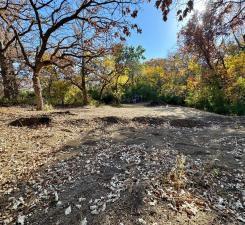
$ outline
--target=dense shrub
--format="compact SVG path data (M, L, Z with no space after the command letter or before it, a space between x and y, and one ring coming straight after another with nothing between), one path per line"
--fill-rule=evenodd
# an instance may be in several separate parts
M34 91L26 90L20 90L19 93L18 99L18 103L20 104L35 105L35 96Z
M204 86L198 89L195 89L189 92L188 93L187 97L185 101L189 107L190 106L200 109L203 109L209 111L222 114L226 114L229 113L229 107L227 99L225 98L224 91L217 86L213 85L207 85L209 86Z
M127 87L123 95L123 100L126 102L130 102L135 96L139 96L142 102L143 101L153 101L158 99L158 93L157 89L149 84L145 83L141 82L143 83L135 83L137 84L131 87Z
M119 104L120 102L120 100L116 94L111 91L109 91L105 93L102 97L101 101L106 104Z

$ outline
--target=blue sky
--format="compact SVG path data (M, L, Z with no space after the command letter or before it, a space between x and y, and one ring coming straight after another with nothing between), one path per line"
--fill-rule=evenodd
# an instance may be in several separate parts
M175 16L175 12L172 12L168 19L167 23L163 21L161 12L155 8L153 4L144 4L144 5L139 13L137 18L133 21L144 31L140 34L135 33L137 32L132 33L128 39L126 44L135 46L142 45L146 50L145 55L147 59L154 58L161 58L166 57L168 53L176 47L177 35L177 31L179 26Z
M164 22L162 19L162 13L154 7L154 4L145 3L139 13L137 18L133 21L143 30L142 34L132 33L130 37L127 40L127 44L135 46L142 45L146 50L145 55L146 59L157 58L163 58L167 56L169 52L176 50L177 35L178 31L183 23L178 22L176 16L176 10L173 9L169 16L168 21ZM194 5L194 9L201 12L205 9L205 5L207 0L196 0ZM185 21L189 18L187 17Z

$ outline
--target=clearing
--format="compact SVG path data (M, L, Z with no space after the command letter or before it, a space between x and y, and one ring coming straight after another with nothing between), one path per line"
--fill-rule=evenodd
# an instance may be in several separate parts
M58 109L51 112L37 112L29 108L13 107L0 109L0 224L63 225L131 225L136 224L159 225L196 224L200 225L243 224L245 220L245 184L244 179L245 117L230 117L213 114L189 108L168 106L148 107L141 105L124 105L118 108L109 106L62 109ZM30 122L25 124L25 117L39 117L33 121L43 125L34 126ZM20 118L18 122L12 122Z

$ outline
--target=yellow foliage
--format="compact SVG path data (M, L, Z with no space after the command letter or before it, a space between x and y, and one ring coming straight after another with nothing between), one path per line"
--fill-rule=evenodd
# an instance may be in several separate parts
M118 80L118 84L123 85L125 85L127 82L129 78L127 75L123 75L121 76L120 76Z
M225 60L225 63L227 68L227 72L230 78L235 77L245 76L245 52L240 52L239 54L227 57Z
M143 79L151 84L155 85L160 79L164 78L164 68L159 66L153 66L145 65L143 68L142 75Z
M188 69L190 72L197 73L200 71L200 65L198 64L193 60L189 61L188 65Z

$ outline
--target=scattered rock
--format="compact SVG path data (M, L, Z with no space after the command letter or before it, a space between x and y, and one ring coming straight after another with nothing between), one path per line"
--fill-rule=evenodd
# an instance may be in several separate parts
M69 206L69 207L65 209L65 215L69 215L71 212L71 206Z
M87 225L87 221L86 216L82 221L81 219L80 225Z
M25 215L19 215L17 219L17 225L24 225L25 221Z

